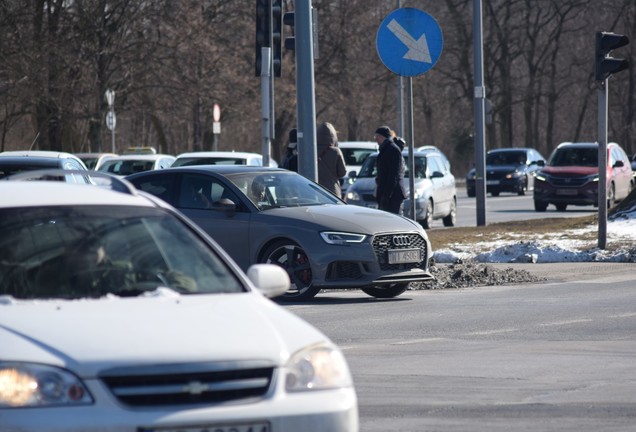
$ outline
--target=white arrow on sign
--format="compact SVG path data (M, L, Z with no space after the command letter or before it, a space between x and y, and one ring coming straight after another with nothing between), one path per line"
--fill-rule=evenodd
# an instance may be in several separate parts
M394 18L387 26L387 28L409 49L403 58L405 59L427 63L432 63L429 49L425 33L416 41Z

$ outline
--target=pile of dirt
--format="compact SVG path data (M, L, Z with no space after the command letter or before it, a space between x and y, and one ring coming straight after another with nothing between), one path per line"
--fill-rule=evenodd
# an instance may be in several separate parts
M509 268L496 268L487 264L471 261L448 264L437 264L431 263L430 270L435 280L425 282L411 283L409 289L414 290L458 288L462 288L484 286L508 285L543 281L547 279L532 274L524 270Z

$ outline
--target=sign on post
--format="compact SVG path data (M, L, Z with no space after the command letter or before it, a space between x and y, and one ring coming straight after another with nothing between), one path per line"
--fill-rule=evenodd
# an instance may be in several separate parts
M384 65L394 73L403 76L417 76L431 69L439 59L443 46L443 37L441 29L436 20L428 14L415 8L402 8L394 11L384 19L377 32L376 43L377 52Z

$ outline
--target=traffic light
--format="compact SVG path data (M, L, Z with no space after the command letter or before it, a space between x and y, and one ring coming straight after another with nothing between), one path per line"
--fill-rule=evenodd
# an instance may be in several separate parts
M283 23L288 26L292 26L291 34L294 35L295 18L294 11L289 11L284 14L283 19ZM295 36L290 36L285 38L285 42L284 45L287 50L295 50Z
M611 51L629 44L629 40L626 36L618 34L606 32L596 32L595 77L596 81L603 81L607 79L614 73L627 69L629 64L627 60L610 57Z
M280 77L282 73L282 0L271 0L271 25L272 41L273 71L275 77Z
M256 47L255 55L255 76L261 76L261 66L262 62L261 53L261 48L266 47L270 47L272 36L270 24L270 16L271 0L256 0L256 26L255 49Z

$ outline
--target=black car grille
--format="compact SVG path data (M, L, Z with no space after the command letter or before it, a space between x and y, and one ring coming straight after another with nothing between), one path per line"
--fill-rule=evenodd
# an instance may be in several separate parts
M231 401L243 401L247 399L263 397L269 389L273 375L273 367L258 367L243 369L230 369L171 373L164 371L160 373L128 375L120 371L113 375L104 375L100 377L117 399L125 405L136 407L146 407L176 405L214 404Z
M402 271L414 268L421 268L427 255L427 244L425 239L421 236L417 234L391 234L387 235L378 235L373 240L373 248L382 271ZM421 262L397 264L390 264L388 261L388 250L411 249L419 248L421 251L420 255L422 259ZM399 246L394 243L394 237L399 237Z
M487 171L487 180L498 180L505 179L509 172L501 171Z
M548 179L549 183L557 187L578 187L584 185L591 179L587 176L583 177L559 177L551 175Z
M376 197L372 194L362 194L362 198L364 202L377 202L377 201Z
M357 279L362 275L362 271L359 263L350 261L338 261L330 264L327 273L326 280L353 279Z

